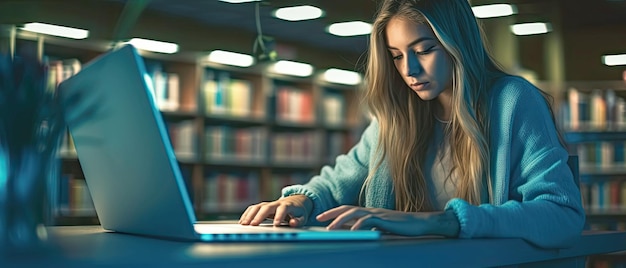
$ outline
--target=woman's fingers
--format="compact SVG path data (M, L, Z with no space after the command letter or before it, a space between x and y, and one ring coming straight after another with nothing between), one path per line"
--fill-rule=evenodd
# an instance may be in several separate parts
M279 225L284 222L288 222L290 226L295 227L305 224L308 216L308 211L311 205L307 206L307 202L311 202L305 195L295 195L270 202L265 202L249 206L242 214L239 221L239 224L246 225L258 225L267 219L272 219L275 226Z
M289 219L289 226L292 227L299 227L303 225L305 221L304 222L304 217L293 217Z
M251 210L251 206L247 207L245 211L244 211L240 217L240 218L238 222L240 224L244 224L245 220L246 222L248 212Z
M369 214L362 217L355 221L355 223L351 226L351 230L372 230L373 228L377 228L379 224L379 218L376 217L371 214Z
M274 214L276 210L276 206L273 202L269 204L261 206L256 214L250 223L250 225L258 225L261 223L272 214Z
M349 223L356 221L360 218L368 215L368 211L363 211L356 207L348 207L336 211L332 211L332 213L330 216L338 214L334 219L327 227L329 229L337 229L341 228Z
M385 223L377 216L378 210L351 206L341 206L326 211L317 217L317 221L323 221L334 220L326 227L329 229L334 229L345 228L346 225L350 225L350 230L368 230L380 227L379 225Z
M273 225L275 226L279 226L287 217L287 213L288 207L285 205L279 205L276 209L273 220Z
M264 204L265 203L260 203L262 204L259 204L251 206L248 207L242 216L241 221L240 219L240 224L247 225L249 225L254 218L257 214L259 210Z
M326 211L318 215L316 218L318 221L322 222L326 221L331 220L342 214L352 208L354 208L350 206L338 206L340 207L333 208Z

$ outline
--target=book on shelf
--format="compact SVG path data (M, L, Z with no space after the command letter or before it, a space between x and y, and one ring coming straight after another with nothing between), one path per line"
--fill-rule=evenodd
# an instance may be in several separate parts
M594 231L626 231L626 221L624 220L619 220L615 219L617 220L597 221L591 222L587 224L586 229ZM591 267L601 267L594 264L595 265ZM608 265L607 265L606 267L612 267Z
M303 184L309 181L313 177L313 173L303 172L296 172L292 173L281 173L275 174L270 178L270 182L269 186L268 191L263 194L263 200L275 200L281 197L281 192L284 187L297 184Z
M146 63L148 76L147 79L149 79L148 83L151 87L150 91L152 94L155 103L159 110L164 111L177 111L180 106L180 79L178 74L165 72L161 63Z
M270 143L272 147L271 154L273 162L279 164L288 164L317 163L320 161L320 144L322 144L320 134L314 131L305 131L303 132L279 132L272 135Z
M259 178L256 172L243 173L245 172L220 172L214 171L205 175L204 184L204 198L202 206L202 210L207 213L226 212L242 212L249 205L260 202L259 195Z
M79 217L87 217L96 215L95 208L89 191L85 180L76 178L74 174L62 174L59 178L60 181L57 184L58 188L57 192L58 196L55 201L53 199L52 210L55 212L56 216Z
M169 137L174 150L175 155L178 160L187 161L193 161L197 159L197 143L195 127L195 122L192 120L184 120L176 122L167 122L168 132Z
M253 161L258 162L263 161L266 157L266 148L268 133L267 129L263 127L243 127L239 128L227 126L206 126L204 132L205 140L205 146L204 150L205 158L209 160L230 161Z
M51 60L47 59L48 79L47 84L48 90L56 90L59 84L79 72L82 68L81 62L77 59L73 59ZM67 130L63 134L58 152L61 157L76 157L76 151L74 146L72 137Z
M313 123L315 120L315 106L312 92L289 86L278 86L276 89L276 119L280 121L296 123Z
M609 170L621 168L626 169L626 163L625 161L626 157L625 152L626 142L622 141L600 141L596 142L588 142L572 145L571 146L575 148L576 154L578 155L581 168L584 169Z
M340 155L348 152L353 143L352 138L351 140L351 135L346 133L333 131L328 133L327 136L326 156L328 164L334 164L336 157Z
M252 102L254 95L252 83L248 80L231 77L229 73L225 71L216 71L207 69L204 74L202 90L204 110L206 114L213 115L226 115L236 117L247 117L252 115Z
M228 109L231 115L238 117L246 117L250 116L252 108L252 87L250 81L239 79L231 79L227 92L229 102Z
M626 215L626 181L618 180L599 180L588 183L581 184L581 190L583 205L591 214L613 212L617 214L621 214Z
M623 129L626 125L624 116L626 112L625 99L617 95L613 89L595 89L588 91L583 91L573 87L567 88L567 102L562 105L559 117L565 130L578 131L599 131Z
M54 89L62 82L77 73L82 69L82 63L77 59L65 59L61 60L50 60L47 62L48 74L48 80L49 88Z
M323 108L324 120L325 124L330 125L340 125L344 123L345 119L345 100L342 94L336 94L328 93L323 97L322 104Z

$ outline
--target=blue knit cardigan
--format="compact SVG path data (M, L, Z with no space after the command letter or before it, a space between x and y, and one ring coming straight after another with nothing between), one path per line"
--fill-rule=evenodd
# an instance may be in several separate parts
M581 202L581 195L567 162L569 154L559 141L556 128L547 105L537 88L523 79L515 76L507 76L495 82L490 92L490 171L493 194L489 203L476 206L458 198L451 199L445 206L445 210L452 210L460 222L459 238L521 238L540 247L553 248L566 247L579 238L585 222L585 215ZM363 133L361 139L347 154L338 156L334 167L326 166L306 184L289 186L283 189L282 196L304 194L313 201L313 210L309 218L308 225L324 225L315 220L315 216L329 209L342 205L358 205L359 192L370 169L376 165L376 150L378 134L378 123L374 119ZM383 163L374 176L365 193L364 207L395 209L395 197L388 167Z

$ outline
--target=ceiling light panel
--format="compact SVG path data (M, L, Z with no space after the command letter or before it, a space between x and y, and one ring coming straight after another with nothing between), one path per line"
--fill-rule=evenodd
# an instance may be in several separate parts
M174 43L165 42L147 39L139 38L132 38L128 43L139 49L155 52L168 54L172 54L178 52L178 45Z
M77 39L83 39L87 38L89 34L88 30L62 26L50 24L42 23L34 22L36 23L28 23L24 25L25 26L19 29L23 30L43 34L68 38Z
M334 68L330 68L323 73L323 77L325 81L335 83L349 85L358 85L362 80L361 74L357 73L357 72L339 69Z
M327 27L327 32L328 32L334 35L341 36L349 36L366 35L371 33L372 25L368 23L360 21L351 21L349 22L334 23Z
M254 58L250 55L221 50L214 50L209 54L208 59L209 61L222 64L241 67L248 67L254 64Z
M273 64L273 72L280 74L288 75L292 76L305 77L309 76L313 73L313 69L312 65L304 63L289 61L285 60L281 60Z
M288 7L280 8L274 11L273 14L277 18L289 21L298 21L316 19L321 17L324 15L324 11L321 9L313 6L307 5L300 6Z
M517 9L516 6L508 4L492 4L490 5L486 5L476 6L472 7L472 11L477 18L488 18L508 16L512 15L517 13Z
M534 23L523 23L519 24L511 25L511 31L516 35L530 35L547 33L551 31L552 30L551 25L552 24L546 23L536 22Z
M230 3L236 4L238 3L255 2L261 1L259 0L218 0L220 1Z
M603 64L608 65L606 66L611 66L626 65L626 54L618 54L614 55L604 55L602 56L602 60Z

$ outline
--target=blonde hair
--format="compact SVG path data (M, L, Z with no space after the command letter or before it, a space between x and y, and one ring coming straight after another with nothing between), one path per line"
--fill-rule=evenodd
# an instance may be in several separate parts
M491 188L489 174L488 120L486 103L488 91L492 82L497 78L506 75L492 58L485 47L484 36L466 0L387 0L382 3L375 20L370 38L370 48L367 60L365 101L379 124L379 141L377 149L381 156L375 168L371 170L362 189L361 194L370 182L375 171L386 161L393 181L395 195L396 209L403 211L433 211L422 166L425 161L428 148L432 140L432 131L435 126L434 108L436 100L424 101L411 91L395 68L386 44L385 29L390 18L399 17L416 23L429 25L451 59L453 67L452 92L452 108L450 124L445 130L451 146L452 171L458 178L456 196L462 198L475 205L489 201L484 199L484 192L491 198Z

